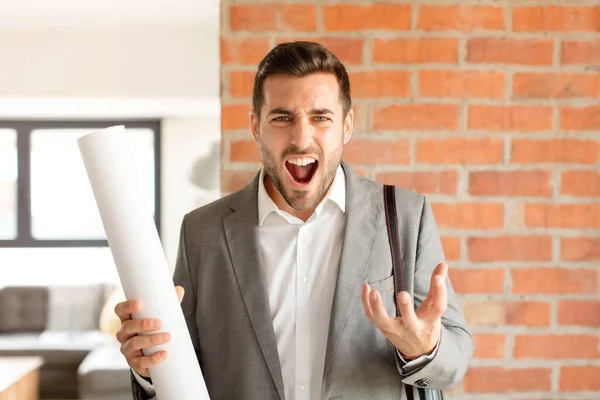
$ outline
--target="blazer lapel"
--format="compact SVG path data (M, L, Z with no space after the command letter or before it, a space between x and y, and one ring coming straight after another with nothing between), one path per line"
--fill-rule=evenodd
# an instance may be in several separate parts
M346 174L346 223L337 281L332 307L325 359L324 372L324 379L330 367L337 345L341 337L354 302L360 300L361 286L365 278L367 264L381 219L381 202L377 202L375 195L380 192L375 185L365 180L342 163Z
M257 230L258 226L258 216L257 193L259 180L257 175L253 181L244 189L233 197L230 206L235 211L224 219L224 229L231 258L240 289L257 338L266 363L271 374L280 398L284 399L283 380L275 334L272 322L262 258Z

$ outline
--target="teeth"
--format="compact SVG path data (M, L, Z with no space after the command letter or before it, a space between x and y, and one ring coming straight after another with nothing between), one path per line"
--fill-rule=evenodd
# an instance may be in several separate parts
M313 163L317 161L313 158L299 158L297 159L292 159L288 160L289 163L294 164L300 166L305 166Z

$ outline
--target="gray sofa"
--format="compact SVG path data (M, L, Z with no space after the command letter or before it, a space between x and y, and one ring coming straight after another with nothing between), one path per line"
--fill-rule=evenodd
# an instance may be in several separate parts
M44 363L40 373L40 399L56 399L119 400L132 398L129 380L129 370L124 358L115 355L119 348L114 336L100 331L99 326L100 315L112 287L100 284L94 285L37 287L6 287L0 289L0 356L38 355L43 357Z

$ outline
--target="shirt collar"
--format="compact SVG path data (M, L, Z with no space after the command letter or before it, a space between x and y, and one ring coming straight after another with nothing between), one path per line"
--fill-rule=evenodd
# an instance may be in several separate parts
M339 164L334 179L328 191L315 210L315 214L311 218L319 216L325 205L330 201L338 206L342 213L345 213L346 185L345 172ZM266 217L273 212L277 213L284 217L289 222L295 218L288 213L279 209L279 208L270 197L267 193L264 184L265 173L263 168L261 168L259 179L258 192L258 203L259 225L262 226Z

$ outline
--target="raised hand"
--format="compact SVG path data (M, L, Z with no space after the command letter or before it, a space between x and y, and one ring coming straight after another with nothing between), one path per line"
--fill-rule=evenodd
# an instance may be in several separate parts
M138 335L158 331L162 325L161 321L157 319L132 319L132 314L141 310L140 302L135 300L129 300L117 304L115 308L115 312L120 319L122 324L116 335L117 340L121 343L121 352L125 357L130 367L141 376L146 377L150 377L149 368L163 361L167 358L167 352L164 350L156 352L149 356L142 354L144 349L167 343L171 340L170 333L163 332L145 335ZM178 285L176 289L180 304L184 295L184 288Z
M397 299L402 317L390 317L383 305L380 293L376 290L372 290L368 284L364 283L362 289L362 300L365 313L372 322L399 351L406 359L412 359L429 354L435 349L441 334L441 318L447 307L447 294L445 282L448 266L444 263L439 263L432 274L430 290L426 298L415 312L413 303L408 292L403 291L398 294Z

